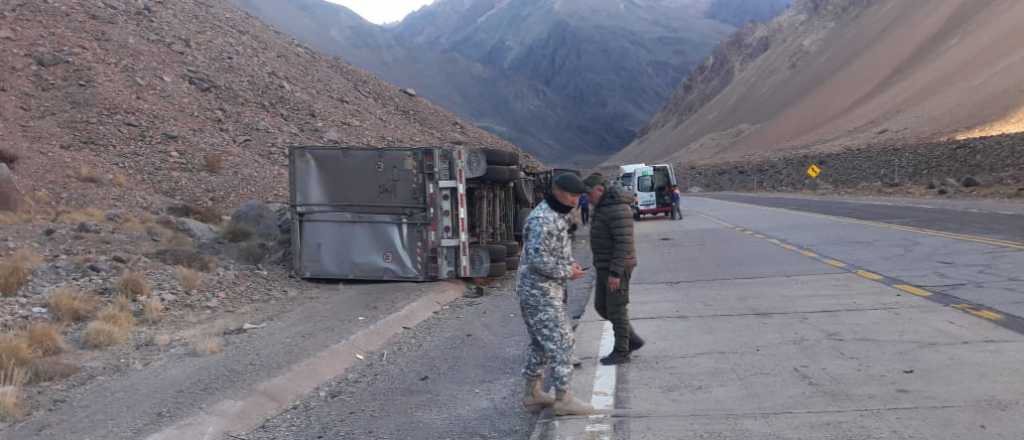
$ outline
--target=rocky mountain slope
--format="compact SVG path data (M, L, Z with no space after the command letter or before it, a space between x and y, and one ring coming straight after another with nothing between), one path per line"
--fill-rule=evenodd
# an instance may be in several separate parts
M1024 29L1017 24L1024 20L1024 3L998 0L799 0L785 13L768 24L746 28L722 44L686 81L635 142L607 163L671 160L692 164L756 159L788 152L825 151L877 145L908 145L1013 132L1024 130L1024 89L1019 81L1024 75Z
M668 97L689 70L734 29L730 23L759 18L782 10L789 0L757 0L748 7L737 7L732 0L440 0L412 14L396 26L384 28L346 18L351 12L319 0L233 0L267 21L324 51L344 57L394 83L415 88L426 97L550 161L566 164L590 164L626 145Z
M509 149L514 147L422 99L408 95L364 71L299 44L225 0L55 0L43 1L13 0L0 3L0 131L0 151L18 158L11 167L20 187L36 205L64 208L161 207L170 199L228 210L246 199L287 200L287 145L310 143L339 143L381 147L414 144L485 144Z

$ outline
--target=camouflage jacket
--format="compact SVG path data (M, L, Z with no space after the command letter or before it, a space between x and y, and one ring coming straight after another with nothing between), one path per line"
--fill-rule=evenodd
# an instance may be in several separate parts
M527 218L524 227L524 245L518 272L518 294L523 297L534 297L549 295L561 302L563 292L572 274L573 254L569 232L570 214L560 214L551 208L546 201L539 204Z

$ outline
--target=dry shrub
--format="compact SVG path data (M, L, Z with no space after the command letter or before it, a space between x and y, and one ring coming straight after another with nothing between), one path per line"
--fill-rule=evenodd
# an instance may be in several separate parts
M76 365L63 362L55 358L43 358L34 360L28 370L30 379L32 383L39 383L50 382L67 378L77 374L81 369Z
M147 232L147 228L146 225L134 219L129 219L123 223L119 226L119 230L123 233L130 234L141 234Z
M145 224L145 229L146 233L150 236L158 239L163 242L170 240L174 237L175 233L173 230L158 224L153 223Z
M37 322L29 326L26 333L28 342L31 348L36 352L44 356L50 356L58 354L62 352L67 348L60 328L52 324L43 322Z
M205 167L208 172L212 174L219 174L224 168L225 161L223 155L219 153L216 153L205 156Z
M83 164L84 165L80 165L73 175L74 178L82 182L91 183L97 184L102 182L102 178L95 170L88 166Z
M125 297L131 299L148 296L151 292L150 286L143 273L135 271L130 271L123 274L117 283L118 291Z
M12 368L24 368L28 366L36 356L30 345L28 340L25 336L8 332L4 334L0 335L0 365L7 369Z
M6 149L0 148L0 163L6 164L9 168L13 169L15 163L21 158L18 154L12 151Z
M120 297L97 314L97 321L106 323L122 329L130 330L134 327L135 321L132 312L132 306L128 299L124 297Z
M175 233L166 241L167 247L186 249L190 249L195 247L195 243L193 239L184 234L179 233Z
M225 239L230 242L235 243L245 242L253 237L255 233L252 229L246 226L238 224L234 222L231 222L223 229L222 234Z
M101 223L105 221L106 217L104 212L100 210L91 208L90 208L71 211L66 211L59 214L57 220L59 223L76 225L85 222L90 222Z
M191 346L193 354L200 356L205 356L220 353L223 351L223 339L215 336L200 336L192 341Z
M269 253L269 249L267 245L261 242L247 242L240 245L238 249L238 256L240 261L246 263L255 265L262 263Z
M87 347L99 349L121 344L127 341L131 330L120 328L102 321L97 320L90 323L86 328L82 335L82 340Z
M19 289L28 283L30 277L34 270L43 262L43 258L30 249L20 249L13 254L0 262L0 293L4 296L12 296L16 295Z
M155 345L161 349L165 349L171 344L172 340L171 336L166 334L159 334L152 337L151 344Z
M0 420L8 422L12 422L23 415L22 401L22 388L28 379L28 375L24 369L8 366L0 370Z
M150 255L151 258L169 266L180 266L204 272L210 272L216 269L217 261L214 257L201 255L201 253L193 249L171 248L161 249Z
M178 281L183 290L190 293L195 291L201 286L202 276L198 271L181 266L177 266L175 269L175 274Z
M27 224L32 222L33 218L32 213L21 211L23 212L0 212L0 225L6 225Z
M164 307L161 301L158 297L152 297L143 302L142 309L143 319L148 323L152 324L160 321L163 317L164 311Z
M62 322L75 322L85 320L94 316L98 303L94 297L89 296L74 288L67 287L56 289L49 298L48 303L50 311Z
M189 216L195 220L205 223L214 225L218 225L223 222L222 215L215 207L204 207L192 205L188 206Z
M122 174L114 174L111 178L111 183L120 188L126 187L128 183L127 177Z

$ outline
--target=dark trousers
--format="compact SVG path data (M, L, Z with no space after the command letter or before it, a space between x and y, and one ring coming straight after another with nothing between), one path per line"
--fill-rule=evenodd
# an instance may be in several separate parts
M595 309L602 318L612 323L615 339L614 352L628 353L630 349L630 342L632 330L628 315L629 291L629 285L632 269L627 269L621 277L621 288L617 291L608 291L608 281L610 274L607 270L599 269L597 273L595 300Z
M589 207L581 207L580 211L581 213L581 220L583 225L587 225L589 223L590 211Z

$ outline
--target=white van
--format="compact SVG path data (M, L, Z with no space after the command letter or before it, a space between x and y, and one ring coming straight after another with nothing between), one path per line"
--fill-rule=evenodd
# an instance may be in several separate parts
M672 186L677 185L674 169L670 164L659 164L653 165L639 164L621 165L619 181L621 185L634 194L635 198L633 209L635 219L639 220L644 215L654 215L663 214L667 216L672 216L672 199L671 194Z

